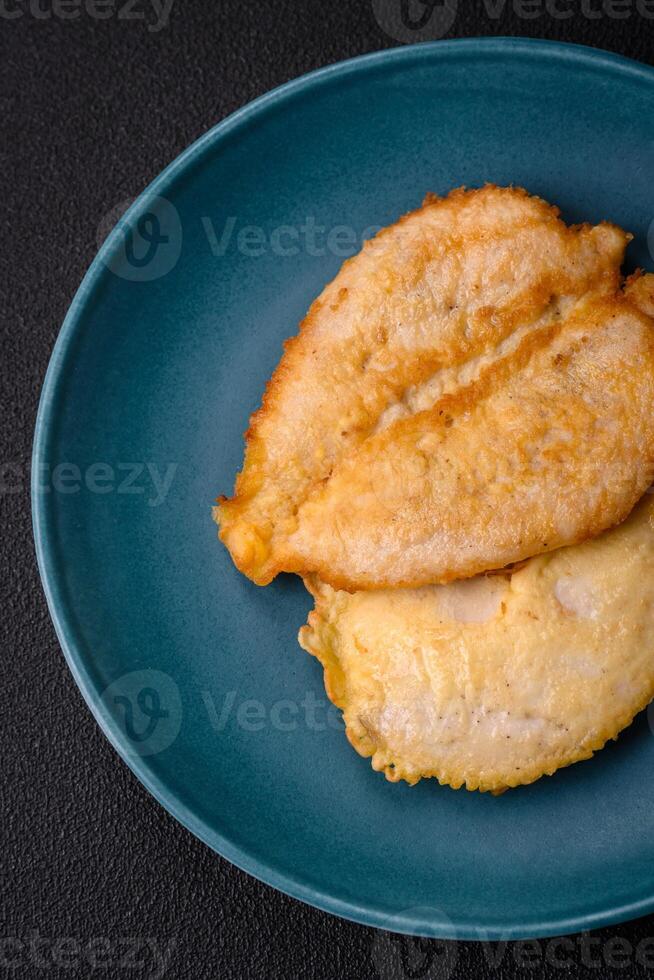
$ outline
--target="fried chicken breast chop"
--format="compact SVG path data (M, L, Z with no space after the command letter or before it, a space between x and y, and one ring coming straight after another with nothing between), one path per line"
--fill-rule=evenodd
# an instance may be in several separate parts
M297 336L290 340L248 430L244 468L236 480L235 495L215 508L221 536L238 568L257 583L266 585L279 571L314 572L331 585L350 590L427 584L465 577L592 536L623 519L654 478L654 323L646 311L647 280L623 293L619 270L629 236L613 225L566 227L553 207L519 189L490 186L433 199L382 232L345 265L312 306Z
M592 755L627 726L654 696L654 498L648 494L624 523L588 542L531 559L514 574L483 576L442 586L349 593L334 590L316 580L306 582L317 603L299 637L301 645L322 662L328 696L343 711L347 735L354 748L392 781L416 782L422 777L433 777L453 787L494 791L525 784Z

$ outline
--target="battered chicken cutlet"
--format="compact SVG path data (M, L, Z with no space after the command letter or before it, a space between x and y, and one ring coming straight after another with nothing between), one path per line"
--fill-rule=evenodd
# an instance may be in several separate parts
M565 226L554 207L520 189L491 186L432 199L366 244L360 254L348 261L311 307L298 335L289 342L248 431L244 466L232 497L215 508L221 536L239 570L263 585L281 571L317 574L326 584L348 590L412 587L466 577L591 537L624 519L654 478L654 341L650 276L624 290L619 271L629 236L612 224Z
M347 734L353 746L390 780L413 783L429 775L453 787L497 791L529 782L591 755L622 730L654 695L654 497L647 495L623 524L585 543L533 558L512 574L483 576L443 586L350 593L335 591L315 580L307 581L317 603L299 637L301 645L323 663L327 693L344 714Z

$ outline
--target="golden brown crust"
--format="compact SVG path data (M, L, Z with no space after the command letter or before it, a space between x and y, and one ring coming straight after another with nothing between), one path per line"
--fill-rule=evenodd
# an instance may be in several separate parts
M654 274L646 274L641 270L637 270L634 274L627 279L624 292L627 299L639 309L648 317L654 317Z
M337 468L328 484L313 491L299 510L299 528L290 539L293 557L284 562L287 571L313 572L337 589L377 589L383 569L383 586L408 587L463 578L569 544L579 543L622 521L654 478L654 421L649 407L654 396L654 332L646 317L633 309L625 319L622 299L593 302L591 319L586 308L536 334L528 334L510 357L492 363L474 383L438 400L432 408L403 419L369 439ZM399 511L402 525L388 528ZM597 384L598 363L603 367L601 388Z
M428 198L422 207L381 232L345 265L312 306L297 336L290 340L248 430L245 464L231 499L221 498L216 513L221 535L239 569L262 585L282 570L315 571L334 584L350 589L441 580L518 560L530 552L501 548L474 522L462 529L479 540L464 572L454 564L448 549L433 548L433 562L394 572L377 539L389 530L389 522L358 521L357 568L349 559L340 516L330 525L330 508L321 516L316 501L334 497L340 474L351 473L354 459L381 445L390 454L397 439L425 424L437 435L445 417L492 398L521 358L533 358L580 317L576 306L584 303L590 330L601 331L600 314L633 322L644 317L633 302L621 298L619 268L628 236L612 225L565 227L557 210L520 189L489 186L475 191L456 190L444 198ZM550 545L570 543L620 520L643 489L650 461L639 467L629 455L618 477L628 476L625 491L581 514ZM634 383L651 372L649 344L643 341L625 369ZM419 537L443 517L437 511L422 515L412 531ZM347 513L351 488L341 479L341 509ZM359 561L367 541L380 560ZM607 461L596 454L591 476L603 471ZM597 369L609 355L610 340L598 353ZM404 520L399 505L393 512L394 523ZM634 365L640 354L647 363L639 372ZM545 476L557 467L551 453ZM633 425L641 425L636 411L629 412ZM408 408L409 418L390 418ZM619 354L613 345L611 371ZM607 380L596 370L598 387ZM408 544L400 533L397 546Z

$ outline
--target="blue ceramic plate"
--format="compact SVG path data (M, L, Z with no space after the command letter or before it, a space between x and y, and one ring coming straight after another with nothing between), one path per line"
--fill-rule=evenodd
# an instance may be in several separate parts
M311 302L373 226L385 225L420 203L426 191L445 192L454 186L514 182L560 205L568 221L610 219L635 232L629 263L651 265L646 239L654 210L654 70L601 52L551 43L497 39L445 42L384 52L327 68L264 96L216 127L175 161L134 204L103 245L72 305L53 354L42 396L34 452L34 524L40 567L53 619L75 679L107 736L147 788L193 833L243 869L291 895L342 916L397 931L460 938L532 937L580 930L643 914L654 909L654 743L645 716L596 758L500 798L450 790L428 780L414 788L389 784L348 746L336 711L328 709L319 666L295 642L310 605L299 579L284 576L262 590L238 574L217 538L209 510L217 493L230 491L242 458L242 434L282 349Z

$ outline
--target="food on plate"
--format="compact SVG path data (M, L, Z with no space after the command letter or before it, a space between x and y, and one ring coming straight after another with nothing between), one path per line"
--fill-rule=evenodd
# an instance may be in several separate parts
M301 645L322 662L328 696L343 711L348 737L355 749L391 780L415 783L422 777L435 777L444 785L497 792L526 783L590 756L627 726L654 696L654 497L647 494L624 523L592 540L532 558L516 570L438 586L350 593L337 591L313 578L306 583L315 598L315 608L299 635Z
M629 236L612 224L565 226L554 207L520 189L491 186L435 198L382 232L345 265L312 306L297 336L290 340L248 430L245 460L232 499L221 499L215 513L221 536L239 570L262 585L284 570L316 576L335 588L351 591L429 585L467 577L589 538L623 520L654 478L654 323L653 276L632 280L624 289L619 270Z
M323 665L327 693L342 711L352 745L391 781L434 777L446 785L500 793L588 757L621 732L654 696L654 496L645 493L654 481L654 277L639 271L624 281L619 271L630 236L613 224L566 226L556 208L518 188L487 187L434 197L368 242L323 291L284 353L246 434L245 460L231 499L220 498L214 512L221 538L241 572L263 586L282 571L301 574L316 603L298 639Z

